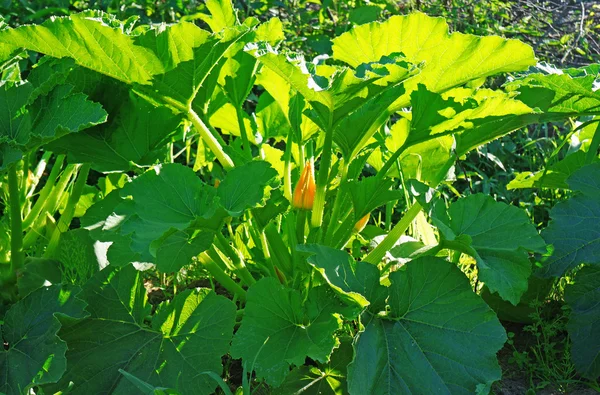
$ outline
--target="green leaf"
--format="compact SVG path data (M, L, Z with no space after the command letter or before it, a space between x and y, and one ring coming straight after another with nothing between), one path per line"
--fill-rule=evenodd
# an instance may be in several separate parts
M492 197L482 194L476 194L461 199L450 205L446 215L441 214L434 216L434 222L438 227L443 239L456 242L466 247L468 251L477 261L479 279L486 284L492 292L496 292L504 299L516 305L522 295L527 289L527 280L531 273L531 264L529 260L528 251L537 252L545 252L545 243L523 210L500 202L496 202Z
M28 143L31 124L31 118L29 114L20 115L20 110L28 103L29 99L33 92L33 85L26 83L12 88L6 85L0 87L0 142L10 141L22 145Z
M272 179L277 176L277 172L272 168L268 162L262 161L252 161L236 168L229 172L219 186L217 191L221 206L232 216L238 216L242 214L244 210L254 207L260 203L265 196L265 189Z
M59 261L41 258L27 257L25 263L25 264L18 274L17 279L17 284L20 296L24 297L36 290L42 287L61 283L62 279L62 274Z
M177 395L180 394L176 391L162 387L157 387L153 386L123 370L119 368L119 372L135 385L138 390L147 395L163 395L170 394Z
M339 347L335 349L328 364L321 364L317 367L304 365L293 369L286 379L283 385L273 390L273 395L342 395L347 392L346 385L346 367L352 361L353 355L353 349L350 341L346 341L341 343Z
M289 89L292 89L302 95L307 102L312 106L314 113L310 118L324 130L329 129L330 121L333 116L334 104L334 100L330 92L321 88L315 80L315 76L302 72L300 65L303 64L303 58L294 64L284 55L278 53L268 45L264 43L264 47L256 47L251 54L257 58L266 67L277 76L281 78L284 83L278 85L276 90L271 89L267 89L276 100L283 95L289 95ZM282 107L285 113L287 113L286 108ZM286 102L289 104L289 98Z
M390 179L383 179L379 177L366 177L361 180L353 180L343 187L349 194L352 200L355 214L357 220L381 206L389 202L400 199L404 196L402 191L392 189L394 182Z
M391 282L389 303L390 309L389 317L368 316L364 321L365 329L354 342L355 354L354 360L348 367L348 387L350 394L377 394L388 395L406 393L438 394L442 393L463 394L472 394L481 386L489 387L502 376L495 354L503 345L507 338L503 328L493 312L471 289L468 280L456 266L438 258L428 257L409 262L400 270L389 275Z
M230 353L235 358L241 358L246 366L253 367L258 379L264 379L270 385L277 386L281 385L288 373L291 365L302 366L307 357L326 364L332 351L339 343L334 334L339 328L341 323L335 314L345 308L329 290L323 287L314 288L309 291L307 300L303 300L299 291L284 287L274 278L263 278L248 289L247 301L241 326L234 337Z
M600 376L600 328L597 324L600 319L600 278L600 268L587 266L576 273L574 283L566 286L565 291L565 300L571 308L567 329L573 343L571 353L576 368L582 375L593 380Z
M561 276L567 271L574 268L583 263L595 265L600 265L600 216L600 163L595 163L583 167L570 176L567 181L571 189L580 192L566 201L555 204L550 213L551 220L547 228L541 233L546 243L553 245L554 249L552 256L545 262L543 267L538 271L542 277Z
M313 254L306 259L324 278L334 291L351 300L362 308L368 306L371 312L376 313L384 309L387 296L387 289L380 284L380 272L376 266L365 262L357 262L345 251L314 244L298 245L298 250L304 252Z
M94 169L101 172L126 171L130 170L135 166L146 166L154 164L158 160L163 160L167 158L168 144L170 137L174 134L181 118L175 115L168 109L164 107L154 107L146 101L134 96L123 102L123 106L111 114L111 122L84 132L66 136L50 144L47 149L57 152L68 153L70 161L91 163Z
M508 84L506 88L508 92L518 91L518 99L532 108L536 108L543 112L539 122L547 122L559 120L576 115L595 114L600 113L600 92L594 89L595 75L586 75L582 77L574 77L561 71L561 74L543 74L539 73L527 75Z
M135 83L148 84L153 75L164 71L163 66L155 53L148 49L135 45L133 38L123 33L121 29L108 26L98 20L99 14L82 13L72 15L68 17L50 19L41 25L27 25L12 29L0 31L0 41L16 48L20 47L58 58L71 57L80 65L130 84Z
M56 387L64 388L71 380L74 384L72 394L83 394L92 392L135 393L137 387L120 373L122 369L152 386L172 388L182 394L212 394L217 384L209 377L201 373L208 371L222 372L221 357L227 353L235 320L235 307L233 303L207 289L189 290L180 293L167 305L163 305L153 318L150 328L144 324L147 309L145 291L140 273L129 265L122 268L109 267L101 272L86 286L85 296L89 303L90 317L77 322L64 325L59 336L67 342L67 371Z
M201 29L193 23L183 22L178 23L168 25L162 24L158 25L148 30L142 35L135 37L135 44L142 46L153 51L163 65L162 69L155 68L151 74L160 74L173 69L179 64L194 59L194 48L204 41L208 34L205 30Z
M266 139L270 134L287 136L289 128L299 134L303 141L318 131L318 126L308 117L303 113L309 106L304 99L292 86L284 77L269 68L263 67L257 77L256 84L261 86L267 91L260 96L256 111L259 122L262 118L262 131ZM265 106L273 107L269 99L274 100L282 115L287 122L284 130L276 129L276 125L269 123L265 120L266 116L262 113L261 109ZM270 109L274 114L267 114L271 119L280 116L276 109ZM273 132L268 133L271 129Z
M82 285L86 282L107 263L103 261L103 257L99 256L95 242L91 237L88 230L79 228L70 230L61 235L58 245L51 258L55 259L61 262L62 278L62 283L67 284Z
M455 142L453 136L442 136L412 146L405 150L400 157L400 165L404 179L414 178L426 182L430 182L436 180L438 172L442 169L451 156ZM401 118L390 128L390 135L385 138L385 148L376 148L367 161L377 170L382 168L385 161L389 155L382 155L382 150L391 155L395 151L401 148L410 131L410 121L405 118ZM393 165L387 176L399 177L398 168Z
M235 26L238 22L231 0L206 0L206 6L211 15L201 14L197 14L198 17L208 24L213 32L218 32L226 28Z
M580 168L586 164L586 153L583 151L578 151L551 165L545 170L541 170L537 172L525 172L515 173L516 177L507 184L507 189L538 188L561 189L569 189L567 179Z
M418 84L417 89L411 93L412 112L410 114L410 129L403 133L402 145L407 148L450 134L455 135L457 156L463 155L469 151L527 124L536 122L539 116L529 107L504 92L485 89L476 90L464 88L456 88L441 94L430 91L422 84Z
M170 98L169 104L175 101L179 110L186 111L193 101L195 107L199 109L199 113L204 113L203 109L211 97L216 86L220 70L226 59L225 55L232 49L239 50L237 44L249 36L250 29L240 26L226 30L221 34L215 34L211 35L205 32L197 35L193 44L193 58L179 64L172 70L155 77L153 84L153 90L160 95Z
M49 95L40 97L31 108L31 113L34 120L32 127L32 135L41 138L44 142L55 138L67 133L74 133L89 127L106 121L107 114L98 103L94 103L88 100L86 95L79 93L71 94L73 87L70 85L62 85L55 88Z
M355 68L361 64L379 61L381 57L402 52L410 63L417 64L424 63L421 72L406 84L406 93L396 101L395 108L402 108L408 106L410 93L417 88L417 83L423 83L432 92L442 92L464 84L470 81L505 72L524 70L536 63L535 57L531 47L517 40L508 40L495 36L482 37L458 33L448 34L448 26L444 19L431 17L421 13L415 13L405 16L393 16L383 23L375 22L355 27L351 30L333 39L333 58L344 62Z
M71 94L73 85L60 85L56 87L47 95L40 95L31 83L25 83L11 88L6 86L0 87L0 128L1 162L4 167L19 159L22 153L34 148L40 144L48 142L65 134L77 132L86 128L106 121L107 114L99 104L89 101L85 95L80 93ZM34 102L30 104L32 97L39 95Z
M9 395L20 395L27 392L30 386L57 382L65 371L67 363L65 356L67 345L56 334L61 326L57 317L83 318L85 314L85 303L75 297L79 289L73 288L64 288L59 285L39 288L12 306L6 314L2 328L2 337L5 343L4 348L0 349L0 391Z
M215 192L214 188L206 185L200 179L190 168L177 164L166 164L153 168L137 178L120 190L121 198L132 200L125 200L115 208L116 215L128 218L121 222L120 233L124 235L132 234L133 242L133 250L141 254L143 258L153 261L149 254L151 242L159 238L172 228L179 230L187 229L197 220L204 218L208 219L216 212L213 203ZM221 221L215 220L215 225Z
M201 231L198 235L191 237L187 232L176 230L172 233L168 232L162 237L156 241L158 245L156 252L156 264L159 271L166 273L177 272L184 266L192 262L192 258L204 251L208 250L212 244L214 237L214 233L207 231Z

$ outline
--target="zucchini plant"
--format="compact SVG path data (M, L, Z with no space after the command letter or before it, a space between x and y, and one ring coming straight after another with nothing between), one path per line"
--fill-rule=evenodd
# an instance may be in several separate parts
M188 22L148 27L93 11L0 31L0 55L14 79L0 87L2 162L8 193L5 214L10 218L10 258L3 266L2 299L8 307L1 326L5 349L0 351L0 393L161 393L206 394L229 390L222 379L223 356L241 361L245 394L261 382L275 393L389 394L412 393L487 393L502 374L496 356L508 338L493 309L475 292L457 264L462 254L472 257L487 292L516 307L534 278L559 276L584 264L566 294L573 311L570 323L578 370L593 381L600 373L596 337L598 264L597 162L600 133L596 132L578 171L571 167L561 186L579 192L553 209L551 225L540 234L524 210L479 193L447 204L437 192L451 182L456 162L470 151L524 126L586 116L595 125L600 108L594 67L574 70L537 69L533 49L518 40L450 33L444 20L416 13L356 27L333 40L333 55L307 60L284 49L281 22L275 18L261 24L253 17L240 22L230 2L207 0L210 15L202 16L211 32ZM149 303L145 286L152 276L180 276L199 270L221 287L180 289L157 306ZM56 158L42 189L25 177L42 147L40 166ZM24 50L38 58L28 77L17 67ZM486 78L509 74L508 82L498 89L487 88ZM377 213L385 230L367 224ZM544 182L546 171L533 181L523 175L521 182ZM88 202L83 199L85 189L94 191Z

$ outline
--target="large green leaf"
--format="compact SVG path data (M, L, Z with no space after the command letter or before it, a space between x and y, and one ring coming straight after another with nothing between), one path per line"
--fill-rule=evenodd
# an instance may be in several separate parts
M245 210L253 207L259 204L265 196L265 189L271 180L277 176L277 172L271 166L267 161L252 161L236 168L229 172L218 188L218 196L222 207L231 215L239 216Z
M278 85L276 89L269 89L270 84L266 86L270 93L276 100L283 95L289 95L289 89L299 93L312 106L313 112L311 119L320 126L323 130L327 130L332 122L335 104L333 96L328 90L324 90L314 79L324 78L315 74L308 73L301 69L301 65L305 65L304 59L300 59L296 62L292 62L283 54L277 52L267 43L262 46L254 49L251 54L259 59L259 61L277 76L282 79L283 83ZM282 108L286 113L286 108ZM289 98L287 102L289 106Z
M233 340L231 354L235 358L242 358L243 363L249 368L253 367L258 379L264 379L269 385L280 386L289 372L290 365L302 366L307 357L326 364L332 351L339 343L335 333L342 324L336 314L342 311L345 307L327 287L312 288L308 293L308 298L304 300L299 292L281 285L275 278L264 278L249 288L242 323Z
M546 242L554 247L552 255L545 263L539 272L543 277L559 276L583 263L600 266L600 163L594 163L581 168L568 178L567 182L571 189L580 192L569 199L554 206L550 213L551 220L547 228L541 233Z
M76 298L77 288L64 288L59 285L52 286L39 288L12 306L6 314L2 327L2 336L4 343L4 348L0 349L0 392L10 395L20 395L27 392L30 386L57 382L66 370L67 362L65 355L68 346L56 335L61 326L57 316L76 318L83 318L86 314L84 310L86 304L81 300Z
M578 271L574 279L574 283L567 286L565 290L565 300L571 308L570 318L567 326L572 342L572 350L571 354L576 367L579 372L592 380L597 378L600 374L600 327L598 323L600 319L600 278L600 268L587 266Z
M106 121L107 114L99 104L89 101L86 95L79 93L72 93L73 85L58 85L46 95L42 95L35 85L27 82L21 85L10 88L6 85L0 88L0 146L4 146L0 162L0 166L6 166L20 157L21 153L66 134L73 133Z
M354 342L355 358L348 368L348 384L350 394L375 394L388 395L405 393L426 394L472 394L479 390L489 390L492 383L502 376L495 354L503 345L507 338L503 328L493 312L472 290L466 277L456 266L438 258L428 257L409 262L400 270L389 275L391 281L389 305L391 313L386 317L368 315L364 321L365 329Z
M111 252L118 253L118 260L138 255L146 262L155 262L157 249L161 249L160 243L165 242L162 252L170 242L164 239L174 231L182 231L192 229L211 232L219 228L224 216L223 211L215 205L216 192L214 188L203 183L190 168L177 164L164 164L153 168L136 178L122 189L112 192L104 199L93 205L82 219L82 225L91 231L92 236L99 240L113 242L108 251L110 262ZM189 261L173 262L160 266L170 269L190 263Z
M327 282L335 291L350 299L359 306L364 307L369 306L369 310L376 313L384 309L387 296L387 291L385 287L380 284L380 273L378 268L374 265L364 262L357 262L345 251L313 244L311 245L302 245L298 246L298 250L313 254L307 260L314 268L318 270Z
M578 151L551 165L546 169L535 172L522 172L514 174L516 177L507 184L507 189L536 188L565 189L570 189L567 181L568 177L586 164L586 152L582 151Z
M208 24L213 32L218 32L228 27L232 27L238 23L234 8L231 0L206 0L206 6L211 15L202 14L198 14L198 17Z
M148 84L154 74L164 72L164 68L156 54L150 50L134 44L134 38L124 34L121 28L110 27L99 20L103 15L99 13L81 13L67 17L50 19L41 25L27 25L12 29L8 29L0 32L0 41L16 48L20 47L59 58L66 57L71 57L80 65L128 83Z
M267 117L262 111L263 106L278 106L280 111L288 125L286 129L291 128L303 142L317 131L318 127L304 112L310 106L304 99L293 87L283 76L267 67L263 67L257 76L256 83L264 88L267 92L260 96L256 111L257 117L259 121ZM263 126L262 130L265 138L271 134L287 136L288 130L282 131L275 129L273 124L262 121ZM279 117L279 113L269 114L270 118ZM276 103L270 104L269 98ZM265 132L268 130L274 130L270 133ZM274 108L270 112L277 112Z
M65 324L58 335L67 342L67 371L56 387L61 388L72 381L74 385L72 394L101 393L136 393L136 386L120 373L120 368L154 386L172 388L184 394L212 394L217 383L202 372L222 372L221 358L228 350L235 320L235 307L233 303L207 289L187 290L178 294L170 304L162 306L152 320L151 327L144 323L147 310L142 275L129 265L122 268L109 267L99 273L84 289L84 295L89 304L90 317L79 321Z
M446 135L442 137L436 137L430 140L419 143L404 150L400 156L400 168L405 179L413 178L426 182L431 182L437 179L438 172L445 166L446 162L450 159L455 142L453 136ZM406 118L401 118L390 128L390 134L386 137L384 147L379 147L373 151L368 161L374 168L378 170L382 168L387 157L397 150L401 149L410 131L410 121ZM399 177L399 169L393 165L387 176ZM383 156L382 151L389 155Z
M91 163L95 170L104 172L121 171L126 171L135 166L146 166L154 164L158 160L163 160L167 158L168 140L175 131L181 117L176 116L168 109L164 107L155 107L138 97L132 96L116 111L112 113L111 121L106 124L84 132L65 136L52 143L49 147L54 152L67 152L71 161Z
M193 258L202 252L207 250L211 247L214 237L214 233L209 231L202 231L197 235L191 236L186 232L177 230L172 233L168 232L162 237L155 242L159 245L156 251L156 261L157 269L166 273L179 271L185 265L189 264Z
M296 368L287 376L283 385L274 389L274 395L342 395L347 393L346 374L347 365L352 361L353 355L353 350L350 342L346 341L341 343L339 347L335 349L328 364L321 364L317 367L304 365Z
M448 24L441 18L433 18L421 13L414 13L406 16L393 16L383 23L375 22L355 27L351 30L333 39L333 57L346 63L355 68L361 64L379 61L382 57L395 53L403 53L409 61L415 64L424 63L420 73L405 84L405 93L395 103L396 108L408 106L410 93L417 88L417 83L423 83L432 92L442 92L474 80L500 73L523 70L536 63L532 48L517 40L508 40L495 36L482 37L458 33L448 34Z
M451 204L447 212L442 208L434 218L434 222L438 227L443 239L463 245L466 249L477 261L479 279L485 283L492 292L496 292L504 299L516 305L522 295L527 289L527 280L531 273L531 264L529 260L528 251L545 252L545 244L525 212L519 208L495 201L492 197L482 194L476 194L461 199Z
M517 98L532 108L538 108L543 114L539 120L545 122L558 120L577 115L600 114L600 92L594 89L595 75L587 75L575 77L556 69L554 73L548 74L538 73L524 76L508 84L506 88L509 91L519 91Z
M219 75L219 71L226 60L225 55L231 48L240 49L235 45L250 34L251 30L244 25L226 30L222 33L211 35L205 32L196 36L193 45L193 58L180 64L175 68L167 73L156 76L153 83L153 88L159 95L164 96L176 101L180 110L185 110L195 101L194 105L198 107L203 114L204 107L212 95Z

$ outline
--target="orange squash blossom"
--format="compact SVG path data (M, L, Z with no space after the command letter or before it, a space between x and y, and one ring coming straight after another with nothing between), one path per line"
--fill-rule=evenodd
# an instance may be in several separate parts
M358 233L359 233L364 229L370 218L370 213L368 213L357 222L356 223L354 227L354 230Z
M299 180L293 192L292 205L295 208L300 209L311 210L313 206L316 188L313 165L309 161L305 166L302 172Z

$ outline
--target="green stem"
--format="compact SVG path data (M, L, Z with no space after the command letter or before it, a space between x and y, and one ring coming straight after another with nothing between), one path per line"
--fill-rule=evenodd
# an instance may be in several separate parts
M586 157L586 164L591 164L597 156L598 154L598 150L600 146L600 124L599 122L597 126L593 137L588 150Z
M68 231L72 220L74 216L77 204L79 201L87 181L90 169L90 164L83 164L80 169L72 191L68 199L67 204L60 218L54 231L44 254L44 257L51 257L58 246L59 241L62 234Z
M238 284L229 277L210 257L206 252L199 254L198 259L202 264L207 271L226 289L234 295L236 295L243 303L246 299L246 291Z
M244 122L243 114L243 110L240 106L236 106L236 113L241 136L244 149L247 158L251 160L252 158L252 153L246 129Z
M265 227L264 232L266 239L270 256L273 262L285 275L290 276L292 269L292 258L287 246L284 242L278 230L272 222Z
M188 116L193 125L200 135L202 139L207 145L211 150L223 167L227 170L232 170L235 166L232 160L223 149L223 148L212 134L204 122L200 118L196 112L191 109L188 109Z
M53 183L49 186L47 199L41 200L41 206L35 214L36 207L30 212L32 224L27 226L31 228L27 232L24 239L24 245L26 249L33 245L37 239L46 221L47 214L53 215L58 208L61 200L71 178L75 176L77 169L77 165L71 164L67 165L63 173L56 184ZM41 194L38 200L40 202ZM27 218L29 222L29 215Z
M58 155L46 182L39 195L32 209L25 218L23 222L23 228L26 229L30 227L36 220L44 207L48 203L47 199L49 195L52 191L62 168L63 163L66 155Z
M296 218L296 239L300 245L305 243L305 237L306 215L306 210L298 210Z
M52 152L46 151L38 163L35 170L33 175L33 179L26 196L28 198L32 196L47 166L48 162L52 155Z
M325 232L325 236L324 245L329 246L335 233L335 232L339 227L339 222L338 218L341 207L342 193L342 188L345 184L347 180L348 170L348 164L346 160L342 160L341 171L341 178L334 202L331 217L329 223Z
M396 162L400 157L407 147L403 145L397 150L392 155L385 163L382 168L378 171L377 176L377 177L384 178L391 168Z
M291 173L292 143L293 139L292 137L292 133L289 133L285 151L284 154L284 195L288 201L292 202L293 196L292 198L293 191L291 177Z
M24 265L23 238L23 231L21 213L21 207L19 185L17 174L16 164L12 164L8 170L8 177L9 191L10 207L11 229L11 276L15 276L17 271Z
M396 243L408 228L423 207L416 201L412 208L411 206L402 218L392 229L380 244L368 254L364 261L377 264L382 260L386 252L390 250ZM456 154L452 154L448 160L440 170L432 182L432 188L435 188L441 182L442 182L451 166L453 165L456 160ZM385 174L381 174L381 169L380 171L377 176L385 177Z
M336 233L333 238L332 247L336 249L343 249L350 239L353 233L355 224L358 220L356 219L353 211L349 211L343 220Z
M316 183L316 192L312 211L311 222L311 227L320 227L322 224L325 202L331 162L333 139L333 128L330 126L326 131L324 144L320 164L318 177Z
M236 274L246 285L250 286L256 282L256 281L245 265L244 261L237 250L231 246L228 240L219 232L217 232L217 240L219 244L220 249L230 258L236 270L235 269Z
M422 208L420 204L417 201L405 214L402 218L392 229L380 244L367 255L363 261L375 264L379 264L385 255L395 244L405 232Z

